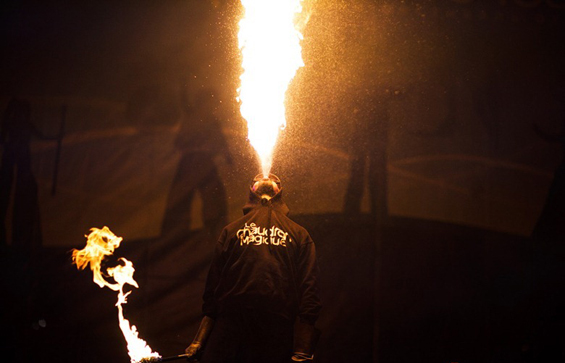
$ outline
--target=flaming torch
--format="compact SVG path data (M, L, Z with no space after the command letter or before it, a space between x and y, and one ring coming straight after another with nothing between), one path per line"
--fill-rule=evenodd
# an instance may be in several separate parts
M128 320L124 318L122 305L127 303L127 296L132 292L123 293L124 285L127 284L138 288L138 284L133 278L134 268L132 263L123 257L118 260L123 264L111 268L107 268L105 274L113 278L115 283L108 282L104 277L101 268L101 264L105 257L113 254L114 250L119 247L123 238L115 236L107 227L103 227L102 229L92 228L91 233L87 236L87 244L85 248L81 250L72 250L72 258L78 269L85 269L89 264L93 274L93 280L100 288L107 287L118 292L118 300L116 304L118 312L119 325L126 340L131 363L135 363L149 359L159 360L160 356L157 352L153 352L144 340L138 337L138 333L136 327L130 324Z
M304 65L301 54L300 40L302 36L296 25L298 17L302 10L301 0L241 0L244 10L244 15L239 24L238 42L242 53L242 64L243 72L240 77L241 84L239 90L240 111L248 126L248 138L260 158L263 175L267 178L271 169L273 150L277 140L279 130L286 126L284 99L286 91L297 70Z

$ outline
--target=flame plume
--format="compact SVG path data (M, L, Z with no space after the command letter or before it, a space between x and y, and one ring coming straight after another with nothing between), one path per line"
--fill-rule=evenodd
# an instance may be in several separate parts
M115 283L111 283L104 279L101 269L101 264L105 257L113 254L114 250L119 247L122 238L114 235L107 226L100 229L92 228L91 233L87 236L87 244L85 248L81 250L72 250L72 258L78 269L85 269L89 264L93 274L93 280L100 288L107 287L118 292L118 300L116 304L118 312L119 325L126 340L131 363L139 362L144 358L159 358L160 356L157 352L153 352L144 340L138 337L137 328L124 318L122 305L127 303L127 297L131 292L124 293L123 288L126 283L137 288L139 287L133 276L135 270L131 261L124 258L120 258L121 265L106 269L106 273L115 280Z
M287 88L298 69L304 65L302 58L300 42L302 36L295 24L295 20L302 10L301 0L241 0L245 13L239 24L238 42L242 53L242 64L243 72L240 78L241 84L239 90L240 111L248 126L248 138L251 144L255 149L261 161L263 174L267 177L271 168L273 150L280 130L286 126L284 98Z

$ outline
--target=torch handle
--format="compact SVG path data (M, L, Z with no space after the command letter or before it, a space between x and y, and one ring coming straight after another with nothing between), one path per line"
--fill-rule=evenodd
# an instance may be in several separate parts
M165 362L182 359L184 358L188 358L189 356L186 354L181 354L181 355L166 357L160 359L159 361L161 362Z

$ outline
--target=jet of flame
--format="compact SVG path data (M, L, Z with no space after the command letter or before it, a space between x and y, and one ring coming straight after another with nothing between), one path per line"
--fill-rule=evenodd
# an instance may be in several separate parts
M284 98L286 91L297 70L304 65L302 58L300 42L302 35L298 29L295 21L302 10L301 0L241 0L244 10L244 15L239 24L238 42L242 53L242 64L243 72L240 77L241 84L239 90L240 111L248 126L248 138L251 144L255 149L261 161L263 174L267 177L272 165L272 157L279 131L286 126Z
M118 312L119 325L126 340L131 363L136 363L145 358L160 358L159 354L151 349L144 340L138 337L137 328L124 318L122 305L127 303L127 297L131 292L124 293L123 288L126 283L137 288L139 287L133 276L135 270L131 261L121 257L119 261L124 264L106 269L106 274L114 279L116 283L111 283L104 279L101 267L101 264L105 257L113 254L114 250L119 247L122 238L114 235L107 226L101 229L92 228L91 233L87 236L87 244L85 248L81 250L72 250L72 258L78 269L84 270L89 264L93 274L93 280L100 288L107 287L118 292L118 300L116 304Z

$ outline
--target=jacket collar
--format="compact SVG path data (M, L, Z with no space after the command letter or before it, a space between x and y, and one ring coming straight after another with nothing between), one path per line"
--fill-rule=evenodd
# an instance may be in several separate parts
M249 198L248 202L244 205L243 209L243 213L246 214L250 212L251 210L267 206L261 203L261 197L254 192L250 188L249 194ZM285 215L289 215L289 209L285 202L282 199L282 189L272 198L271 198L270 202L274 210L277 210Z

